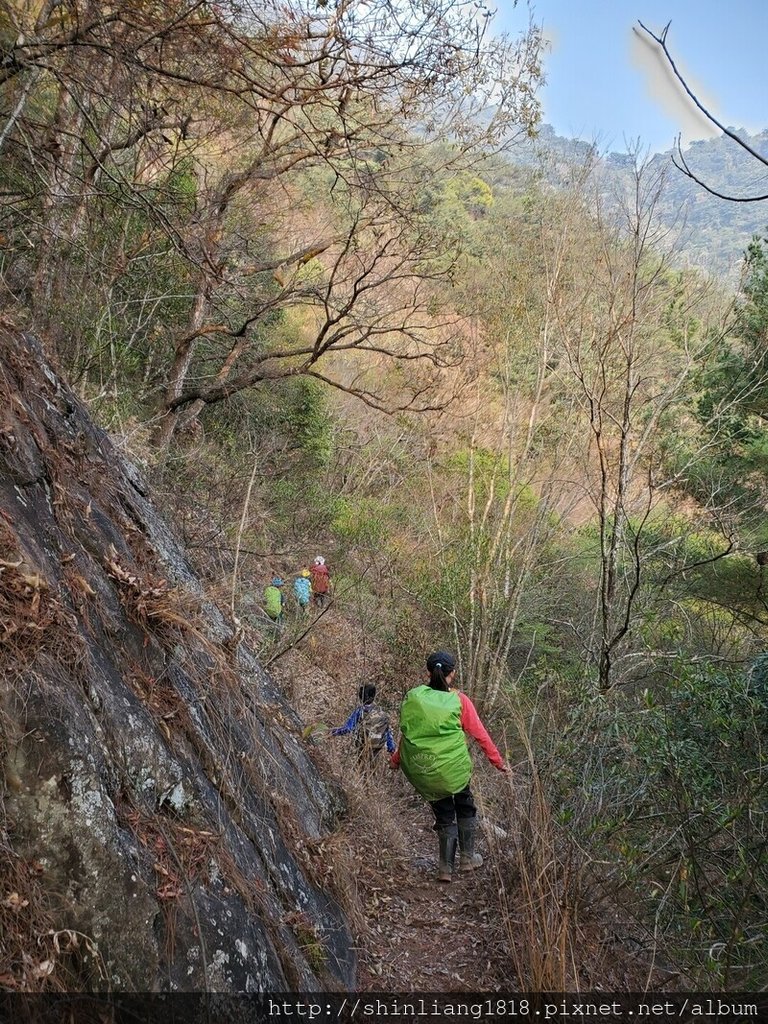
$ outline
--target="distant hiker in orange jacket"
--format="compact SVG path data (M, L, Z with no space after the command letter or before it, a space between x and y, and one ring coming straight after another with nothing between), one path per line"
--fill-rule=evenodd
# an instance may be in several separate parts
M313 599L316 606L321 607L325 604L330 590L330 576L328 568L323 557L318 555L314 560L311 570L311 580Z

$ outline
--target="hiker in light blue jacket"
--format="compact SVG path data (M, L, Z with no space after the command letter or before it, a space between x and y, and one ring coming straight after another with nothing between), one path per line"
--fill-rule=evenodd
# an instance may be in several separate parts
M310 573L309 569L304 568L299 575L294 579L293 586L294 594L301 610L305 613L308 611L312 592Z

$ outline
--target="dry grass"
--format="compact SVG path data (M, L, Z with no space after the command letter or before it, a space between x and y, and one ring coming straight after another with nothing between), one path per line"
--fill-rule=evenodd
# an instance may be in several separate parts
M53 933L53 920L48 911L46 896L39 880L43 870L38 863L25 861L14 852L5 840L0 845L0 934L2 938L0 945L0 988L13 991L32 992L63 989L56 973L56 951L50 939Z
M412 855L392 795L393 776L386 766L386 756L383 752L371 772L360 767L351 736L333 737L327 731L313 734L311 750L321 776L331 779L344 793L346 808L333 833L316 841L296 836L294 842L307 872L321 889L332 894L344 911L359 948L369 944L383 908L380 902L406 872ZM336 610L323 621L300 650L293 650L276 665L273 672L308 725L320 722L335 726L345 721L357 699L357 690L371 663L385 671L387 653L362 637L360 629ZM383 686L380 695L390 711L393 726L397 720L396 697ZM370 661L361 661L360 650L367 650Z
M511 782L497 804L496 814L514 832L513 842L502 841L491 829L488 835L492 865L499 884L500 918L511 958L511 966L517 989L524 991L570 991L578 989L585 960L578 915L584 896L580 866L574 850L565 845L553 825L549 807L536 774Z
M4 828L0 833L0 990L29 993L65 991L80 987L90 977L97 977L102 982L108 977L97 946L90 937L71 929L55 929L50 904L50 897L42 883L44 869L37 861L24 859L13 851L8 841L7 833Z
M483 812L490 822L486 837L498 889L501 928L510 956L510 966L516 988L522 991L575 991L602 988L618 991L644 991L653 975L653 960L640 962L633 951L623 948L615 932L622 910L606 900L599 882L599 870L566 827L555 820L529 731L532 724L512 705L504 713L516 732L524 756L504 785L478 789Z
M203 884L208 882L213 855L219 844L219 837L212 831L187 827L169 817L163 820L159 815L149 815L134 804L129 794L123 792L115 802L117 819L132 831L140 845L146 849L153 862L152 866L155 874L155 895L162 909L166 926L166 951L168 958L172 959L174 951L178 902L182 897L188 897L193 914L197 920L197 910L192 893L192 883L198 881ZM207 969L202 930L198 920L197 929L206 977Z
M62 623L63 611L51 591L46 580L21 558L13 560L0 560L0 649L2 661L16 665L27 663L43 647L50 642L52 628Z
M104 563L107 572L117 584L124 605L135 623L146 632L152 632L171 641L178 639L180 633L197 632L192 625L195 613L199 611L199 603L179 588L171 586L164 578L145 572L140 573L125 566L119 558L114 548L110 548Z
M349 737L326 738L320 761L323 769L343 790L348 805L336 831L329 836L308 844L315 862L314 876L324 889L332 894L344 911L360 952L370 958L364 951L372 946L375 930L381 928L382 915L387 916L389 894L400 889L409 873L413 853L401 817L402 809L393 798L393 790L400 778L388 770L385 753L381 753L373 769L361 768Z
M135 806L124 792L118 799L116 805L117 819L129 827L141 845L148 850L153 859L153 868L156 878L155 895L160 902L176 899L187 894L189 883L197 880L208 881L210 865L221 838L213 831L187 827L169 817L163 819L158 815L150 815Z
M83 682L88 661L87 646L78 629L75 617L42 573L27 561L15 533L0 519L0 667L8 684L36 662L40 665L47 660L45 670L35 674L42 687L51 682L59 669L64 668L75 678Z
M189 731L191 725L189 710L170 680L164 677L152 677L133 664L125 674L139 700L152 712L156 725L167 741L171 741L171 725L177 725Z
M97 947L89 937L71 929L55 929L49 894L43 883L44 870L38 861L23 858L14 851L11 838L14 826L7 818L4 802L0 794L0 989L22 992L64 991L97 974L102 981L106 975ZM62 605L44 577L24 560L15 534L0 516L0 665L7 688L2 696L7 699L12 693L12 680L19 677L23 670L54 652L57 665L69 665L78 675L84 659L84 645ZM0 765L6 769L11 724L5 709L0 706ZM20 784L11 772L5 771L4 786ZM35 676L40 686L45 686L50 674L37 672Z

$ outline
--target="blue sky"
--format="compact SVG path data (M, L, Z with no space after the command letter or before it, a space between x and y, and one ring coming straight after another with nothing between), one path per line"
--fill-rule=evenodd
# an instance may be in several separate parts
M678 99L648 46L644 46L631 31L639 18L657 33L671 20L667 43L678 65L697 95L725 125L743 127L752 132L768 127L768 0L532 0L533 20L542 26L552 48L545 58L547 82L541 93L545 119L559 134L597 141L602 149L625 150L625 139L638 139L653 151L669 149L680 131L684 142L708 136L707 127L691 117L690 108ZM528 21L523 1L515 9L511 0L498 0L497 26L516 34Z

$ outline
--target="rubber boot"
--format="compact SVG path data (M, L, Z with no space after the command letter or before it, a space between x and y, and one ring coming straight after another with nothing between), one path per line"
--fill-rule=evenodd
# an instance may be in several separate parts
M451 883L457 844L457 834L456 825L438 830L439 846L439 860L437 880L441 882Z
M461 819L457 822L458 828L458 840L460 852L459 869L462 872L474 870L483 864L483 857L474 851L476 823L476 817L465 819Z

